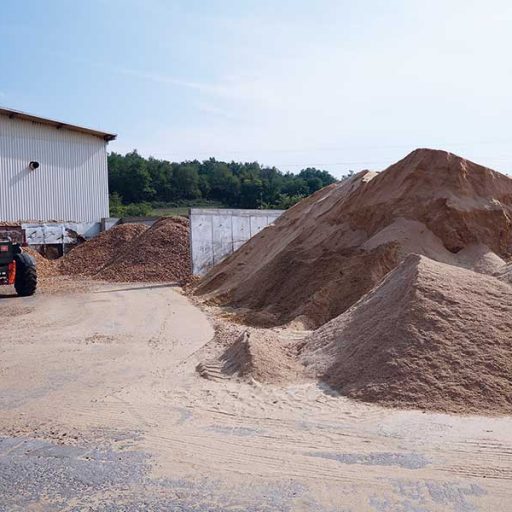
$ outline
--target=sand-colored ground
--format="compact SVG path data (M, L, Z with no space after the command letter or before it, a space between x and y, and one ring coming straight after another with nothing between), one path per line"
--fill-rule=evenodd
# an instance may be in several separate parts
M461 512L510 510L512 499L512 418L450 415L383 409L336 396L312 382L283 386L201 378L195 370L197 364L224 350L209 341L214 333L207 317L175 288L168 285L96 284L47 295L42 291L32 298L0 297L3 328L0 333L0 510L47 511L73 510L296 511L446 511ZM301 333L284 330L280 336L298 338Z

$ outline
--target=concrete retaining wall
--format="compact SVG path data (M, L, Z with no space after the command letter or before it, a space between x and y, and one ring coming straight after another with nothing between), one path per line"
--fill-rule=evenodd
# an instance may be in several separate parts
M190 213L192 268L193 275L203 275L213 266L235 251L254 235L273 222L282 214L284 210L256 210L222 209L211 209L191 208Z
M25 233L25 240L28 245L48 245L59 244L61 245L77 243L77 237L88 239L92 238L100 233L101 227L101 222L88 222L78 223L66 222L64 223L22 223L21 226Z

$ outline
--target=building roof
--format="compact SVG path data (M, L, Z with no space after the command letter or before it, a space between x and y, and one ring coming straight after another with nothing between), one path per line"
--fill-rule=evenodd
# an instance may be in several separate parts
M79 126L37 116L11 109L0 107L0 115L5 115L12 119L15 118L39 123L55 127L56 129L60 129L64 128L73 131L91 135L102 138L106 141L110 141L115 139L117 135Z

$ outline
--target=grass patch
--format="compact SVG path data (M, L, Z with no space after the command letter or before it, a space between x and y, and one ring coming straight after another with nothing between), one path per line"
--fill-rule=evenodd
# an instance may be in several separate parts
M178 216L182 216L189 217L189 208L227 208L227 206L217 201L205 200L183 200L170 203L160 202L155 202L151 203L151 211L148 215L155 216L161 216L165 217Z
M151 210L150 215L153 216L171 217L176 216L184 216L189 217L189 207L175 207L173 208L156 208Z

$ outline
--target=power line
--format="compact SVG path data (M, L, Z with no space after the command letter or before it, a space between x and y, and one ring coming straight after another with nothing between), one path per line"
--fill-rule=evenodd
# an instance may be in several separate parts
M225 154L252 153L303 153L329 151L364 150L409 149L407 148L426 147L425 145L412 144L392 145L355 145L333 146L321 146L306 148L289 148L283 149L261 148L237 149L223 149L220 151L194 151L194 154L201 155L209 155L216 152L221 152ZM495 140L462 142L442 142L429 145L432 147L439 147L443 146L460 147L497 144L512 145L512 140L508 139L504 140ZM179 150L171 152L150 152L154 156L170 156L179 152ZM357 162L348 162L351 163L359 163Z
M387 166L393 163L392 158L376 160L364 161L359 160L351 161L326 161L322 162L307 160L299 162L275 162L271 164L265 164L261 158L252 160L249 156L244 158L248 161L258 161L261 165L277 167L284 169L292 167L295 168L318 167L330 167L373 166L382 167ZM238 153L261 153L272 152L267 150L234 151L226 150L220 151L206 151L194 152L194 157L185 158L189 160L199 159L197 155L206 155L211 158L220 159L224 159L223 154ZM493 162L505 162L508 167L512 167L512 154L504 156L486 155L473 156L471 159L477 161L489 160ZM180 151L173 152L160 152L158 153L148 152L149 156L162 158L166 156L171 157L178 158ZM382 148L412 148L411 144L406 146L380 146ZM481 142L482 145L495 143L497 142ZM282 152L293 152L293 150L282 150ZM476 143L467 143L468 147ZM304 152L315 150L300 150ZM455 144L450 145L455 147Z

